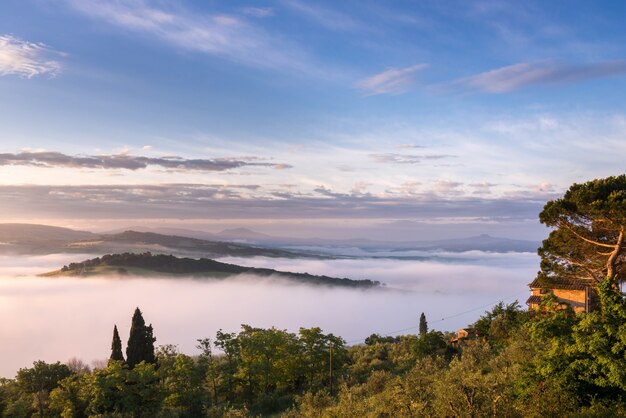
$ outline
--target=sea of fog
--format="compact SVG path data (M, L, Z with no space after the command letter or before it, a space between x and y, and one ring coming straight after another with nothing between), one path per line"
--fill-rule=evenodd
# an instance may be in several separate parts
M373 290L315 287L250 276L221 281L182 279L70 278L40 278L36 274L57 269L66 263L93 257L73 254L32 257L0 257L0 377L13 377L19 368L30 366L34 360L65 361L74 356L88 362L106 359L109 354L113 325L117 324L124 344L128 337L131 316L137 305L143 311L146 321L153 324L158 344L176 344L183 353L196 354L196 339L214 336L218 329L236 332L242 323L260 327L275 327L295 332L301 327L319 326L325 331L341 336L350 343L357 343L372 333L386 334L415 332L421 311L425 313L431 329L452 330L465 326L498 301L512 302L517 299L523 304L528 294L527 286L538 269L538 256L528 253L395 253L375 253L376 258L358 258L323 260L256 258L225 258L220 261L250 266L347 278L376 280L386 283L385 288Z

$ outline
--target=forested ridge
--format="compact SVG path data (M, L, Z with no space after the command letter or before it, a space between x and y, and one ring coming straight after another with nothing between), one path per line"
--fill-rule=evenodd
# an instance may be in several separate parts
M246 417L250 416L321 417L626 417L626 301L618 285L624 281L624 231L626 227L626 175L573 185L563 198L547 203L539 219L554 228L539 250L541 269L537 278L548 283L563 278L582 278L593 284L598 301L591 310L575 313L569 305L550 293L547 284L538 309L527 312L516 302L507 305L501 302L468 326L467 338L458 339L454 334L429 329L426 313L419 316L419 335L383 336L374 334L351 346L344 339L316 328L302 328L296 333L271 327L266 329L243 324L239 332L219 330L215 336L198 338L196 354L182 354L173 345L155 346L158 329L146 324L140 310L136 308L124 354L121 337L114 325L109 361L91 368L76 358L64 364L39 362L19 370L14 379L0 379L0 413L6 417Z
M70 263L58 271L45 274L45 276L64 275L117 274L122 275L132 273L131 268L138 269L170 275L191 275L195 277L221 277L245 274L264 277L272 277L285 279L305 284L356 287L364 288L377 287L381 284L377 281L367 280L357 280L304 273L285 272L264 268L246 267L217 261L205 258L196 259L190 258L182 258L164 254L153 254L149 252L143 253L132 253L110 254L76 263ZM106 270L98 270L99 267L107 267L112 269Z

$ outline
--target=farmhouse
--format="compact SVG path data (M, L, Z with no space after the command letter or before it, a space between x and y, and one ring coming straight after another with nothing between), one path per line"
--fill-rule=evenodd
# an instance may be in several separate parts
M532 294L526 302L530 310L538 310L541 300L544 295L551 294L555 296L559 302L569 304L575 312L589 312L593 305L593 301L596 293L595 289L591 281L584 279L554 279L547 286L540 283L539 279L535 279L532 283L529 284Z

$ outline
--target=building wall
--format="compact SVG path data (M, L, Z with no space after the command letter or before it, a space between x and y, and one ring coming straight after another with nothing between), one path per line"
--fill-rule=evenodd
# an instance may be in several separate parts
M561 302L568 303L575 312L585 311L587 307L586 302L586 290L576 290L554 289L549 289L549 292L553 293L556 298ZM533 296L540 296L546 294L541 292L541 288L532 288L531 291ZM534 303L529 303L529 309L534 310L539 310L539 304Z
M586 290L572 290L556 289L552 289L553 294L558 298L558 300L569 304L575 312L585 311L586 306Z

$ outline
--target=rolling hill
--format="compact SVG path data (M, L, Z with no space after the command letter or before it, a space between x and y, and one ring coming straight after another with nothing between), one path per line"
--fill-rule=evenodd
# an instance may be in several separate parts
M99 276L170 277L190 277L200 279L225 279L245 274L253 277L274 278L302 284L362 288L373 288L381 286L379 282L368 280L354 280L346 278L337 278L326 276L320 276L303 273L284 272L271 269L247 267L220 262L205 258L198 259L186 258L180 258L170 255L147 253L138 254L134 253L112 254L67 265L59 270L39 275L45 277L77 276L82 277Z

